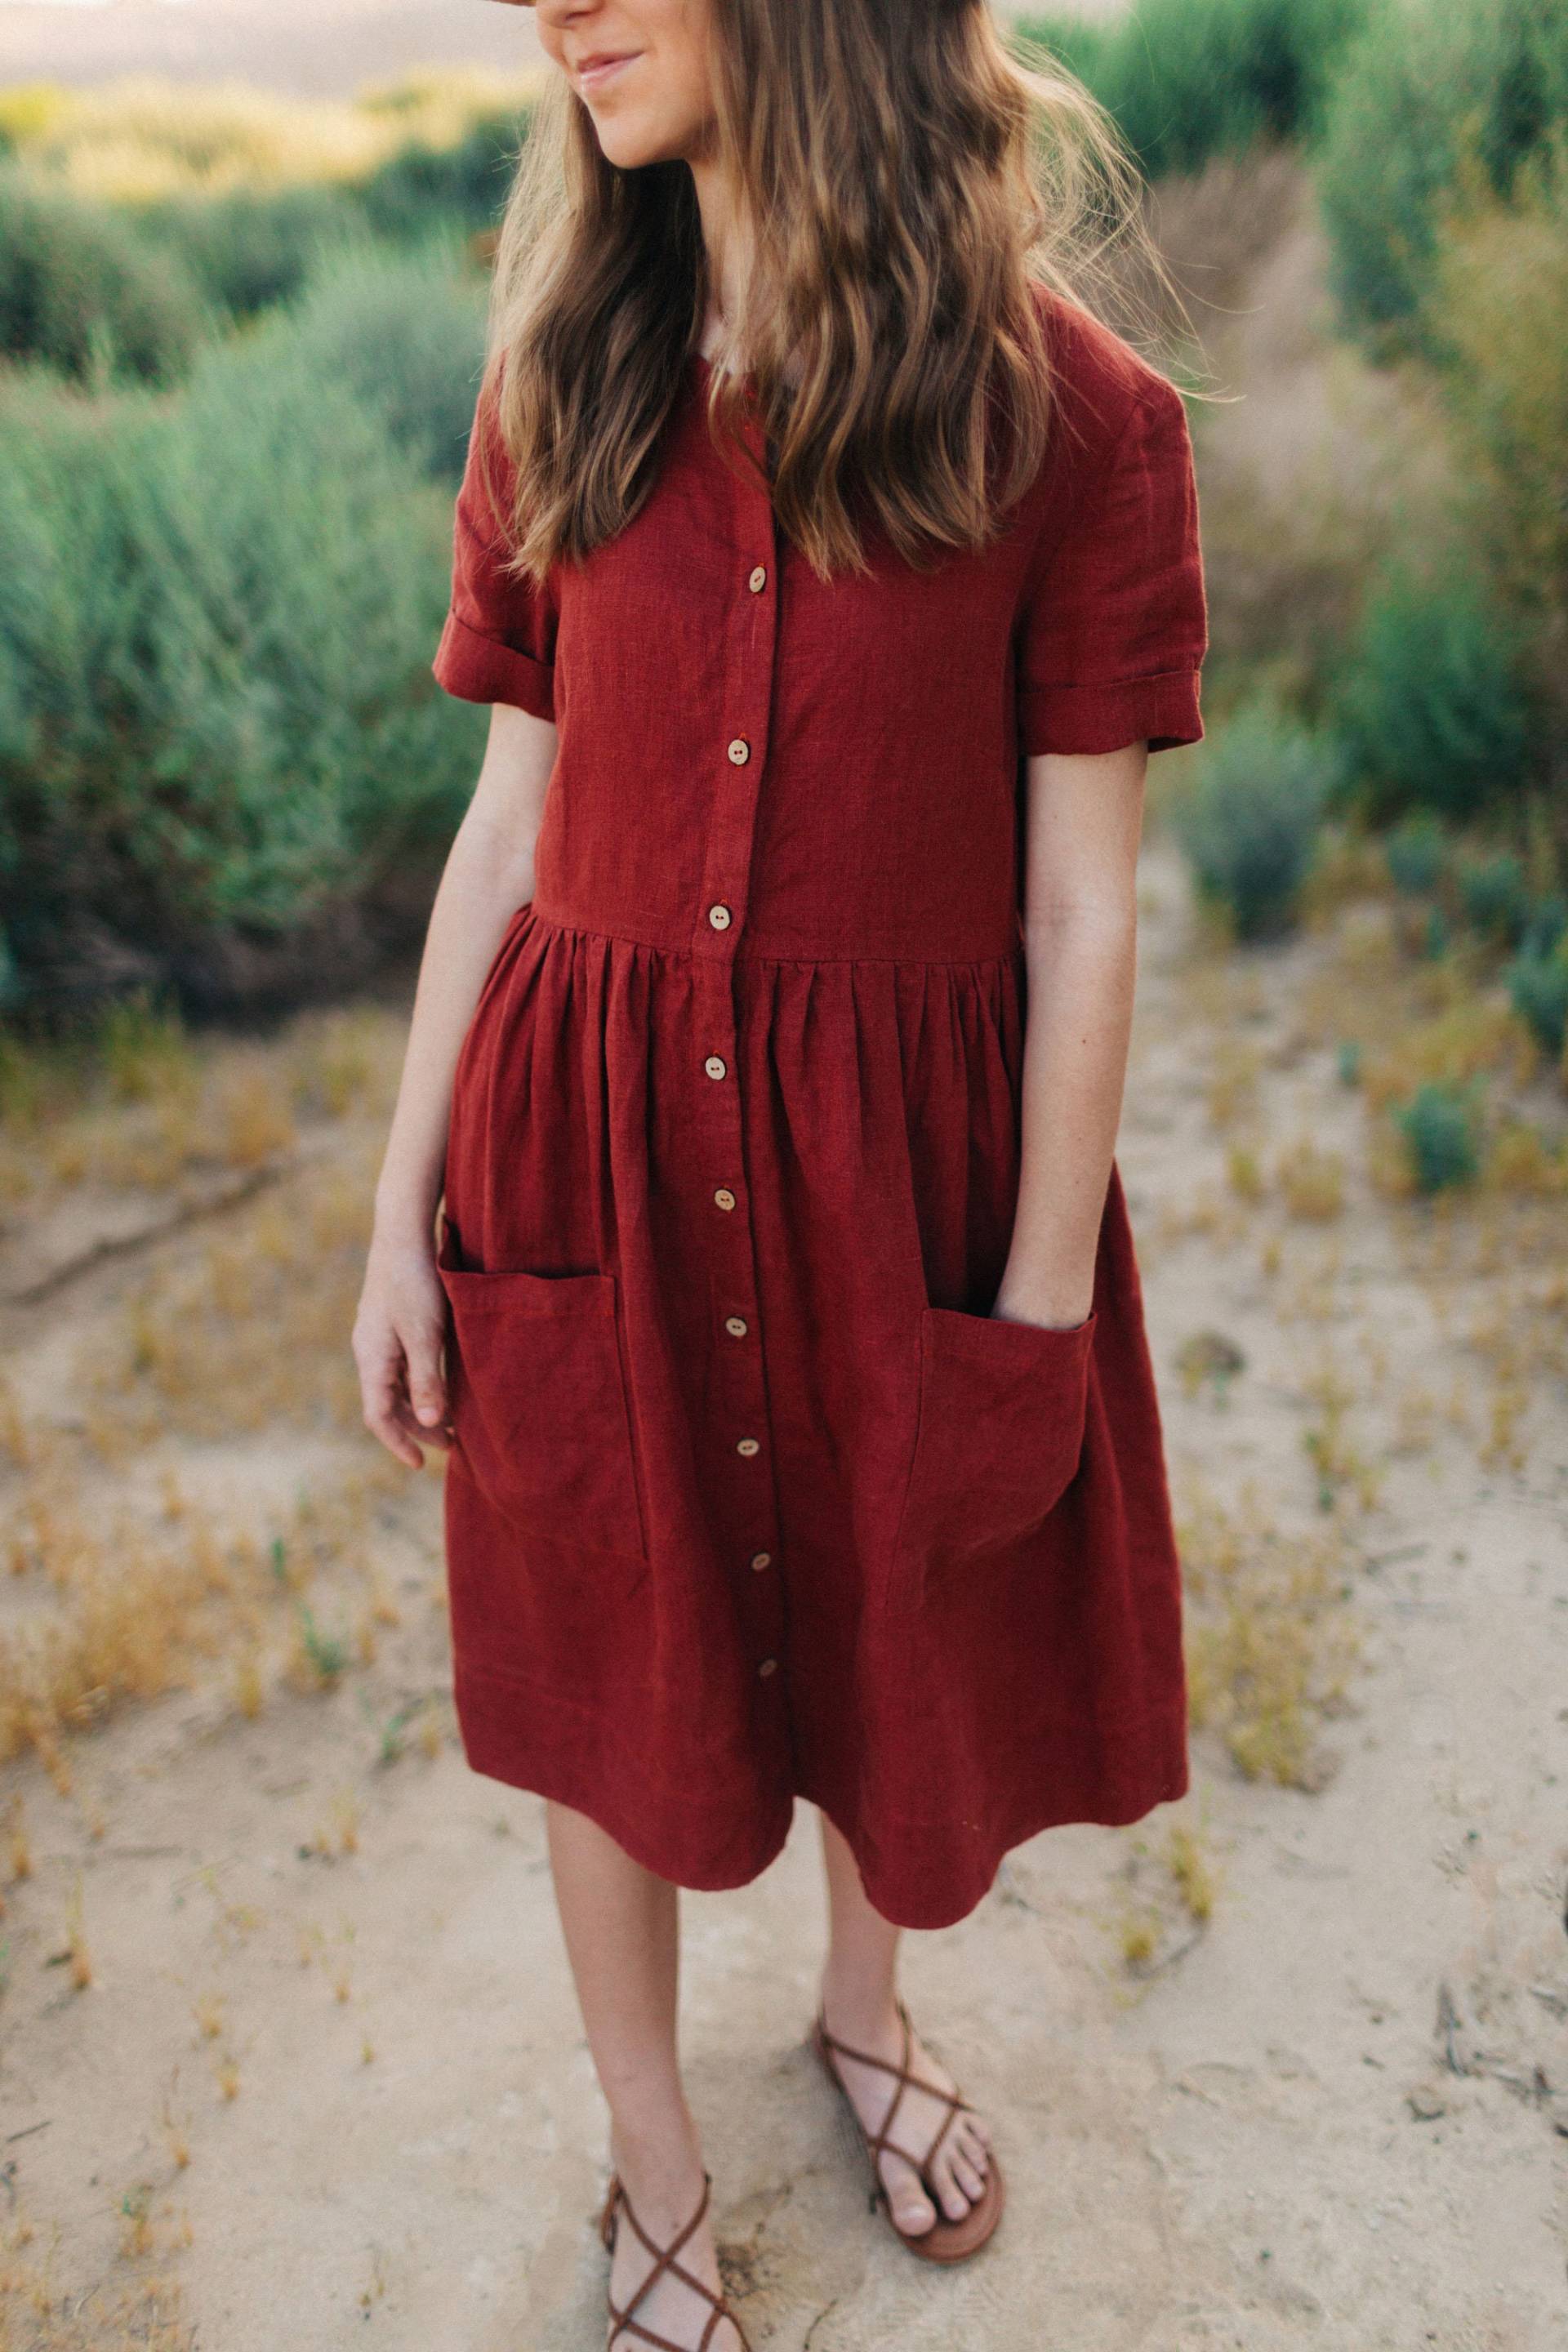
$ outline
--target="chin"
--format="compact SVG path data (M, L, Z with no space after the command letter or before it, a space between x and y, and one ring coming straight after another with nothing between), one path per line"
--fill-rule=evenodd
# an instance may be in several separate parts
M683 152L680 144L629 123L606 121L595 126L601 150L606 161L618 169L632 170L655 163L672 160Z

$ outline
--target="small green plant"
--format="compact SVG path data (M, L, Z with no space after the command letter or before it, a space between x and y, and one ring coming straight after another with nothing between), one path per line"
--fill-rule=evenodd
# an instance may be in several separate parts
M408 1701L384 1718L380 1717L365 1693L362 1691L359 1696L361 1708L377 1738L377 1763L384 1768L397 1761L405 1751L407 1725L424 1709L426 1702L421 1697Z
M1447 838L1439 821L1428 812L1415 812L1402 819L1384 837L1383 849L1390 877L1397 890L1408 897L1429 897L1437 887L1443 877L1447 855Z
M1554 1057L1562 1055L1568 1034L1568 940L1561 937L1547 952L1526 945L1506 968L1505 976L1512 1005L1545 1051Z
M1447 953L1452 944L1452 929L1447 919L1440 907L1435 906L1429 908L1420 939L1420 952L1428 961L1440 961Z
M1338 753L1333 742L1262 700L1238 710L1217 736L1190 798L1177 812L1177 825L1203 898L1224 909L1238 940L1256 940L1287 933L1299 919L1300 895L1316 854L1321 816L1339 779Z
M1411 1175L1417 1191L1427 1195L1472 1182L1479 1172L1481 1160L1479 1100L1475 1083L1463 1087L1431 1080L1420 1086L1407 1102L1394 1108L1394 1116L1404 1141Z
M1548 956L1559 947L1568 930L1568 900L1557 892L1549 892L1535 899L1531 904L1521 944L1521 953Z
M1531 901L1523 864L1513 852L1501 851L1489 856L1468 858L1459 864L1456 875L1460 903L1467 921L1489 941L1513 946L1521 942L1531 919Z
M298 1602L300 1646L317 1682L323 1687L329 1687L340 1680L350 1664L350 1644L342 1637L323 1633L317 1625L309 1605L302 1601Z

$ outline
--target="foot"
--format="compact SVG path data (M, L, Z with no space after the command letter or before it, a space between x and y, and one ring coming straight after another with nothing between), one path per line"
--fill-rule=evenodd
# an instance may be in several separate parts
M853 2107L866 2131L873 2137L883 2127L895 2096L899 2102L890 2134L891 2145L879 2152L877 2165L896 2225L909 2235L921 2235L934 2226L939 2212L949 2221L960 2221L983 2192L991 2147L990 2127L983 2116L966 2109L958 2114L945 2130L922 2179L920 2162L949 2111L946 2102L912 2085L901 2088L892 2074L847 2056L836 2047L831 2053ZM825 2024L832 2039L894 2066L906 2062L910 2073L942 2092L955 2092L959 2086L910 2029L908 2061L903 2062L904 2031L896 2005L889 2004L868 2018L829 2002L824 2005Z
M662 2164L622 2151L612 2143L612 2164L626 2193L613 2209L614 2235L609 2292L612 2305L642 2329L679 2347L706 2346L708 2352L743 2352L744 2340L737 2325L726 2315L706 2338L703 2332L713 2319L713 2305L694 2286L668 2270L647 2286L658 2263L627 2217L627 2200L646 2234L660 2251L674 2244L703 2200L704 2182L700 2163ZM709 2213L679 2247L674 2261L716 2299L723 2291ZM647 2336L623 2324L611 2331L605 2352L647 2352Z

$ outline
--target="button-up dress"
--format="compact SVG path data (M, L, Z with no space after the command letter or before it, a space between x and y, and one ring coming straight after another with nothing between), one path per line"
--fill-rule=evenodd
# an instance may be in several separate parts
M871 535L871 570L822 581L774 527L756 414L746 412L752 471L709 432L706 360L689 361L647 502L615 539L535 588L505 575L479 457L504 489L508 460L481 399L456 510L452 594L433 670L452 695L519 706L558 727L529 901L514 913L482 986L455 1071L438 1263L449 1306L446 1538L458 1722L473 1769L587 1812L648 1869L694 1889L744 1884L779 1853L797 1795L819 1805L851 1843L872 1904L899 1925L941 1927L974 1907L1008 1848L1054 1823L1128 1823L1188 1787L1179 1571L1136 1264L1119 1171L1108 1181L1089 1320L1066 1330L993 1317L1017 1196L1026 972L1019 913L1025 759L1195 740L1205 621L1191 447L1181 396L1116 335L1042 288L1059 400L1047 461L994 541L916 570Z

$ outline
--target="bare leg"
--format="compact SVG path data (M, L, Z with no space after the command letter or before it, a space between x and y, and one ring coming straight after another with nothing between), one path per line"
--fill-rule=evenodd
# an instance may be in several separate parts
M644 2229L662 2247L676 2236L701 2200L703 2165L699 2136L684 2095L678 2059L679 1898L676 1887L642 1868L596 1823L567 1807L547 1805L549 1847L558 1910L595 2067L611 2113L611 2158ZM635 2311L639 2324L680 2344L698 2345L711 2309L686 2285L666 2275ZM610 2281L616 2305L626 2307L654 2263L621 2214ZM682 2265L718 2292L721 2283L711 2233L706 2221L678 2256ZM713 2333L710 2352L734 2352L738 2335L727 2321ZM624 2333L615 2339L614 2352L636 2352L639 2338Z
M897 2012L896 1968L900 1932L874 1910L867 1898L851 1849L833 1823L823 1814L821 1827L830 1917L830 1939L821 1987L827 2032L852 2047L897 2063L901 2056L902 2031ZM981 2192L989 2147L989 2128L977 2116L961 2115L947 2130L931 2165L931 2181L944 2215L958 2221ZM879 2161L896 2221L913 2234L932 2227L937 2215L914 2165L887 2151ZM837 2064L857 2111L872 2133L881 2126L898 2085L887 2073L839 2057ZM942 2102L906 2089L893 2127L894 2142L921 2156L947 2111ZM912 2035L910 2062L912 2071L947 2089L954 2088L952 2078Z

